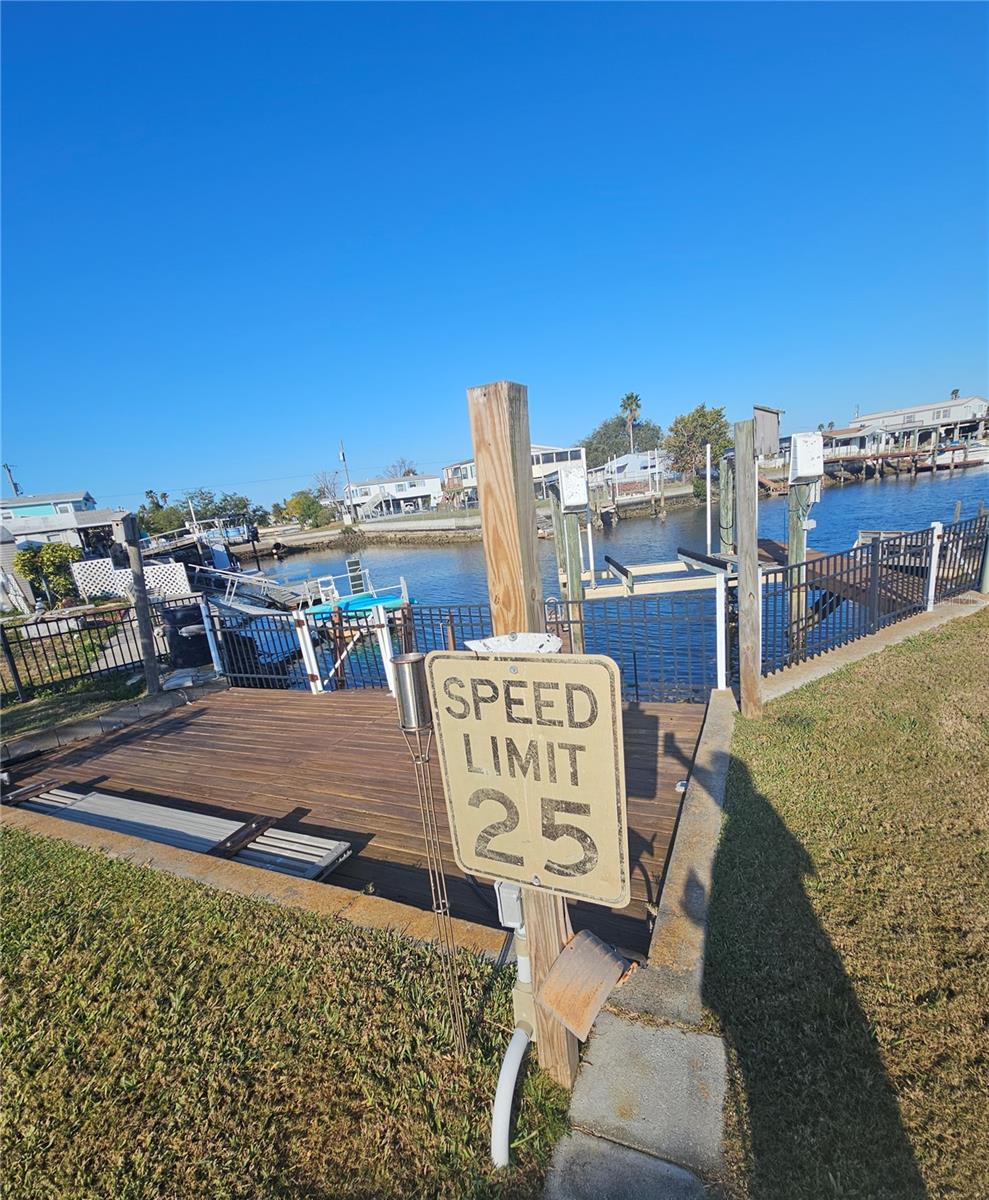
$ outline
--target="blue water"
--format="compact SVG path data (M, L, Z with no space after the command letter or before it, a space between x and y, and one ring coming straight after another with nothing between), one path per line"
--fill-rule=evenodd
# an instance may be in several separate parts
M835 552L852 546L860 529L921 529L934 520L951 522L956 501L961 500L963 518L975 515L980 500L989 505L989 465L958 472L952 478L946 472L910 478L888 478L826 489L811 514L818 526L807 536L810 548ZM359 554L377 587L393 586L401 575L406 578L411 596L420 603L483 603L488 599L481 543L463 545L370 547ZM594 531L595 565L602 568L604 554L626 563L672 560L679 546L702 550L705 546L705 515L703 507L672 511L665 521L648 518L620 521L616 528ZM345 575L345 555L335 552L294 556L282 563L266 565L266 574L287 581L328 574ZM786 541L787 501L785 497L760 502L760 536ZM541 540L538 546L546 596L558 594L553 540ZM717 509L713 512L713 536L717 545Z

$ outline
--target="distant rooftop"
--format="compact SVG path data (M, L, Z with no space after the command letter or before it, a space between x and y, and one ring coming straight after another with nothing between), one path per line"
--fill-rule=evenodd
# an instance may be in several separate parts
M71 492L45 493L4 498L0 503L7 507L14 507L24 505L43 503L72 502L87 499L94 499L88 491L75 491Z
M361 480L353 480L349 486L353 488L378 484L384 484L398 482L425 482L431 479L439 479L439 474L433 474L431 475L401 476L391 477L374 477Z

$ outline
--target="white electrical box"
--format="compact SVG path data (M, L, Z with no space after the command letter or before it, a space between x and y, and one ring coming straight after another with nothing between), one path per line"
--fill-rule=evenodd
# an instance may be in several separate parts
M522 907L521 886L501 879L494 883L497 901L499 921L503 927L519 930L524 925L524 916Z
M564 510L584 510L588 504L588 490L586 470L583 464L575 461L561 464L558 470L560 499Z
M791 441L789 472L789 484L801 484L817 482L824 474L823 445L823 435L819 432L792 434Z

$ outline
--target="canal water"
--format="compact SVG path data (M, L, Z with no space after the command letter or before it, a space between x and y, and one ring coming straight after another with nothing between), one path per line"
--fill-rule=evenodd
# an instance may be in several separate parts
M975 516L980 500L989 505L989 465L957 472L875 480L826 489L811 514L818 526L807 535L810 548L834 552L852 546L860 529L921 529L934 520L950 523L957 500L962 500L962 518ZM422 604L470 604L487 602L487 589L481 543L434 546L367 547L360 555L376 586L384 589L405 576L412 599ZM701 550L705 549L705 513L703 507L672 510L666 519L640 518L620 521L616 527L594 532L595 560L600 569L605 554L627 564L673 560L679 546ZM266 565L266 574L287 581L345 572L344 555L335 551L294 556L282 563ZM783 497L761 501L759 512L760 536L786 541L787 499ZM548 538L538 544L546 596L557 595L554 542ZM717 545L717 508L713 511L713 539Z

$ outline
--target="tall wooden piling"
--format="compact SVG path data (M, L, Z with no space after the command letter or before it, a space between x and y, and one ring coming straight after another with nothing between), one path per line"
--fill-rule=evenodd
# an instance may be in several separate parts
M468 389L468 403L477 473L477 483L493 633L540 632L546 628L541 576L538 568L536 522L526 386L502 380L492 384ZM533 888L525 888L523 901L532 972L532 991L536 993L572 933L565 901ZM536 1034L539 1065L560 1084L571 1088L578 1064L578 1041L563 1025L536 1006Z
M742 716L759 717L762 711L761 684L761 604L758 556L758 488L755 452L755 431L753 419L735 423L736 536L738 549L739 672Z

